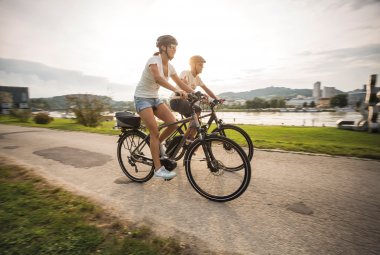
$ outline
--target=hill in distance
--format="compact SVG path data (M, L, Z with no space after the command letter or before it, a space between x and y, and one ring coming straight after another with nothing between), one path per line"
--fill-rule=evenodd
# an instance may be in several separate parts
M292 89L284 87L276 87L272 86L270 87L241 92L225 92L218 95L218 96L222 98L233 99L242 99L251 100L256 97L265 98L279 97L290 98L296 97L298 95L302 95L307 97L311 97L312 95L312 89ZM341 93L345 93L337 89L338 94Z
M68 108L67 99L66 101L66 96L80 96L84 94L71 94L69 95L59 96L44 98L31 98L31 104L32 108L38 109L51 110L64 110ZM110 98L105 96L91 95L92 97L96 97L100 99L107 99L109 100L105 100L109 102L111 107L114 109L125 109L131 106L131 102L117 101L115 101Z
M298 95L302 95L308 97L312 97L312 89L292 89L284 87L274 87L270 87L259 89L242 92L227 92L217 95L222 98L231 99L242 99L251 100L256 97L264 98L265 99L269 99L273 97L277 97L292 98ZM47 106L51 109L66 109L67 106L65 96L54 96L56 97L40 98L31 98L35 108L40 108L36 105L41 104ZM111 106L119 108L125 105L128 102L122 101L115 101L111 99L110 102ZM338 94L345 93L337 89ZM102 97L101 95L97 97Z

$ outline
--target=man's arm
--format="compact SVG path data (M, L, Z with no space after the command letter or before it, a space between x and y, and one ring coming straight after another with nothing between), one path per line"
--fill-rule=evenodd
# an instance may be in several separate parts
M201 87L210 97L214 99L219 100L219 99L207 86L203 84Z

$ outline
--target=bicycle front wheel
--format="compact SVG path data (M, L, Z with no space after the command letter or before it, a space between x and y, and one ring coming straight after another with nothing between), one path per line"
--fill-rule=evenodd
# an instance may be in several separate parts
M196 139L188 149L185 155L185 168L188 180L194 189L202 196L213 201L222 202L229 201L237 198L242 195L249 185L251 177L251 166L246 154L237 143L225 137L219 136L208 136L203 140ZM226 154L223 146L231 146L235 153ZM241 171L231 171L227 169L234 168L240 165Z
M124 174L129 178L134 181L139 182L145 182L152 178L154 171L154 167L147 161L152 159L149 144L149 139L145 139L146 134L136 130L131 130L133 131L128 131L122 135L118 142L117 153L118 161L121 168Z
M249 135L241 128L240 127L228 124L224 124L220 126L220 128L213 129L212 133L217 133L222 136L226 137L234 141L242 147L242 148L245 152L250 162L252 160L254 152L254 146L252 141ZM226 152L227 154L230 148L226 147L225 146Z

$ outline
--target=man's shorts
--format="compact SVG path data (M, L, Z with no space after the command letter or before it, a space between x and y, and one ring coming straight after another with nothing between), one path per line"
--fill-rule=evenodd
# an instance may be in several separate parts
M152 108L154 110L161 104L164 102L161 99L157 98L150 98L134 97L134 101L137 114L138 113L144 109L148 108Z
M184 99L173 99L171 100L170 101L170 106L172 110L177 112L185 116L186 117L190 117L191 115L192 110L190 104L190 102ZM201 108L197 105L194 105L195 111L196 113L201 112Z

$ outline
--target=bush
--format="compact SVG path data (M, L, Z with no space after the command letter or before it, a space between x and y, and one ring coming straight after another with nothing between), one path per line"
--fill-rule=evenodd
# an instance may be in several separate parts
M109 110L110 106L110 98L106 97L97 96L93 95L84 94L82 95L70 95L65 97L71 109L75 113L78 123L79 123L85 126L92 127L96 127L100 125L102 118L102 112Z
M49 123L54 119L47 114L47 113L39 113L35 115L33 121L37 124L47 124Z
M11 109L10 114L12 116L15 118L19 119L22 122L27 122L31 116L31 110L29 109Z

